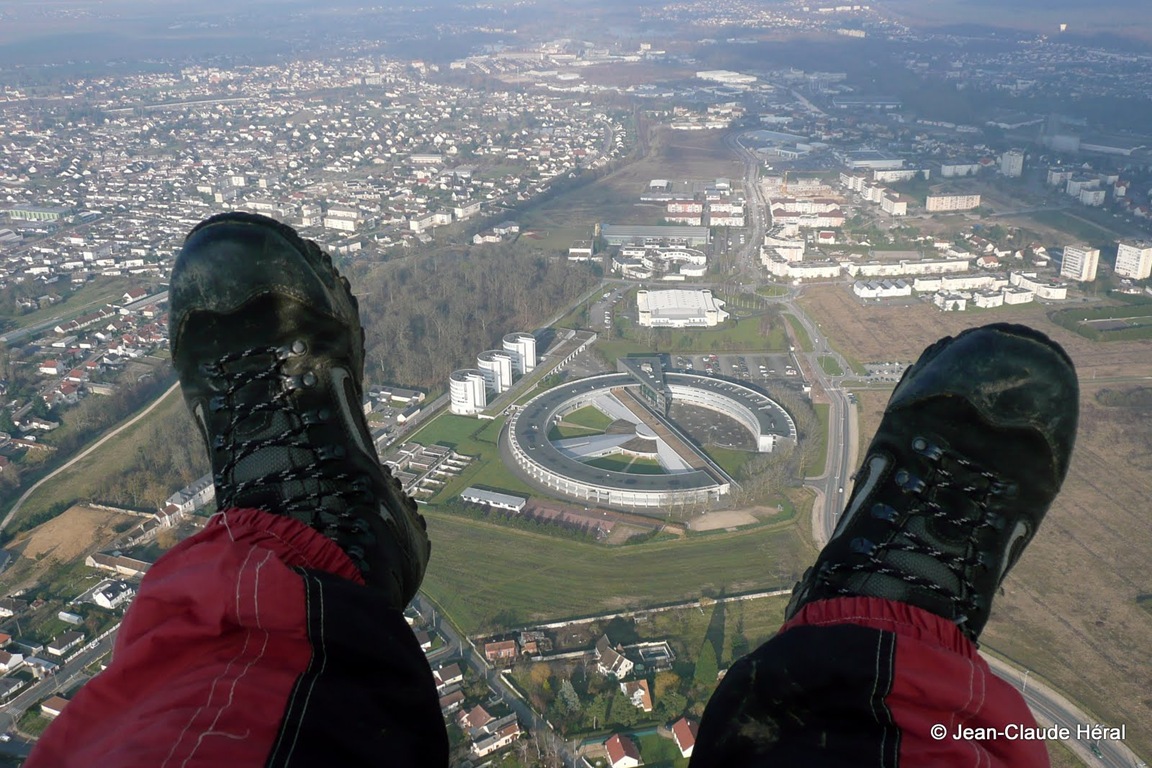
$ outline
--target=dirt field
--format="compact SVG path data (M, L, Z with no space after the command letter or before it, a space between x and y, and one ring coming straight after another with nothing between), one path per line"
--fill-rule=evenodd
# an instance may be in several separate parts
M694 518L688 522L688 527L695 531L705 531L737 527L754 524L759 521L755 516L744 510L719 510Z
M26 583L35 581L43 572L57 564L69 563L81 559L114 541L118 535L117 524L125 527L141 522L138 517L82 506L74 506L55 518L19 536L5 547L15 557L24 558L2 575L3 584L10 592ZM25 560L34 565L19 567Z
M723 131L662 131L653 138L651 153L644 159L627 165L608 176L571 193L562 195L539 206L524 209L521 215L523 226L544 229L575 226L590 226L601 221L618 224L657 224L664 215L663 205L641 203L639 197L648 190L648 183L653 179L712 181L720 177L730 178L737 189L743 178L743 166L723 143Z
M1106 407L1095 398L1101 389L1129 390L1152 382L1107 382L1108 377L1152 377L1152 342L1091 343L1048 322L1041 306L976 314L946 314L929 307L862 308L842 286L807 289L802 304L845 353L859 360L914 360L922 348L939 336L956 333L966 327L1004 319L1033 324L1065 345L1078 367L1082 383L1081 428L1068 479L1038 535L1006 583L984 637L987 646L1014 659L1071 696L1102 723L1128 725L1128 745L1146 758L1152 755L1152 668L1147 659L1152 645L1152 614L1137 605L1137 596L1152 594L1152 527L1149 522L1149 474L1152 470L1152 407L1133 405ZM889 393L861 392L861 442L867 445Z
M799 302L803 309L827 331L841 351L860 362L897 360L913 362L925 346L940 337L955 334L967 328L993 322L1020 322L1040 329L1064 346L1075 361L1081 380L1085 382L1119 376L1152 376L1152 340L1125 342L1094 343L1051 323L1046 316L1047 307L1037 304L977 312L945 313L930 305L894 306L872 305L865 308L846 285L821 285L805 288Z

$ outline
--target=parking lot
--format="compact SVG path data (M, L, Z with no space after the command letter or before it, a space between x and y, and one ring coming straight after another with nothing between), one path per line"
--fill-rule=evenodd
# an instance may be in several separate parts
M755 353L757 354L691 355L672 355L672 364L674 368L683 371L711 375L718 375L755 384L766 384L775 380L800 380L800 374L791 355L786 353Z
M611 326L613 316L616 311L618 303L623 299L623 289L615 289L606 292L595 302L589 307L589 323L595 329L605 329Z
M746 428L734 419L711 409L681 404L674 402L671 408L670 415L673 421L701 445L722 447L747 451L755 451L756 446L751 435Z

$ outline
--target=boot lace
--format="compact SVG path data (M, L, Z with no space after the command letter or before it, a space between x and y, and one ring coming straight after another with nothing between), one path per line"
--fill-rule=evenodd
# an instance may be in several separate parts
M970 615L987 608L986 601L973 582L976 573L993 567L984 553L982 541L988 533L1002 531L1006 523L1004 516L990 508L998 499L1015 495L1017 486L963 456L935 445L919 435L911 443L913 451L926 460L927 470L922 477L903 467L894 473L895 484L914 500L903 513L880 501L873 505L869 514L899 532L879 543L860 537L853 539L849 548L863 559L825 563L821 577L828 589L841 596L858 594L838 579L832 584L828 579L835 574L878 574L899 579L913 586L928 590L952 602L960 625ZM896 551L929 557L945 566L961 586L957 592L940 583L895 564L900 559L889 556ZM917 516L936 523L938 528L951 529L962 534L963 553L959 554L944 551L925 536L911 529L904 523ZM963 516L953 503L944 508L937 499L943 493L948 499L966 498L971 509Z
M333 414L326 408L307 410L299 408L300 393L317 385L317 375L311 371L290 375L284 372L286 362L307 352L306 344L298 339L288 345L255 347L227 354L204 366L204 372L222 384L222 392L211 399L209 409L214 415L226 415L227 421L214 437L213 449L227 457L214 475L220 509L252 505L241 501L248 492L276 486L282 491L275 510L264 504L254 506L269 512L304 517L314 529L341 545L354 561L362 561L364 552L355 544L346 545L346 535L362 535L370 531L367 522L351 513L351 507L371 499L369 482L362 472L347 472L343 445L320 444L309 438L309 430L330 420ZM244 480L231 480L240 463L262 451L275 448L305 451L311 458L307 463L290 466ZM286 414L289 426L274 434L248 439L238 438L239 427L250 419L275 412ZM272 397L243 397L241 392L255 385L260 392L273 391ZM268 360L267 367L234 364L252 360ZM286 488L300 489L289 496Z

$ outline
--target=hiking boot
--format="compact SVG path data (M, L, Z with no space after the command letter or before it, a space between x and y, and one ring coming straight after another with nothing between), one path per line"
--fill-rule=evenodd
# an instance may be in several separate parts
M405 607L420 586L430 552L424 521L396 479L380 463L363 414L364 333L359 321L358 304L346 281L314 242L302 240L292 228L264 216L227 212L200 223L189 234L173 268L171 280L171 352L186 402L202 432L211 459L218 509L257 508L301 520L339 545L363 574L367 584L386 593L397 608Z
M792 618L806 603L841 596L868 596L909 603L955 622L967 637L975 642L986 623L994 594L1033 536L1066 476L1075 438L1078 415L1078 383L1072 362L1060 346L1032 328L996 323L937 341L907 370L894 391L859 472L849 501L829 542L795 588L785 616Z

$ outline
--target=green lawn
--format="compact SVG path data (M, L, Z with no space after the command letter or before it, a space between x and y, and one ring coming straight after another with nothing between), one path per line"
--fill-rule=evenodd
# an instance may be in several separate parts
M813 345L810 337L806 329L800 321L794 316L786 313L784 316L791 327L795 337L800 346L801 351L805 352L809 352L813 351Z
M62 302L25 314L13 318L16 327L23 328L42 322L58 318L72 318L97 309L109 303L119 303L124 293L138 281L122 277L106 277L94 280L82 287Z
M804 471L805 477L817 477L824 473L827 461L827 448L830 406L826 404L813 404L819 423L817 434L810 437L815 446L812 458Z
M610 471L623 472L639 474L667 474L662 466L656 461L642 458L634 458L622 455L610 455L587 460L585 464Z
M564 416L562 421L570 424L585 427L600 432L605 431L613 422L612 418L594 406L585 406Z
M456 516L433 509L425 509L433 552L423 590L468 634L486 627L520 625L541 620L593 615L608 610L648 606L698 598L701 594L790 587L810 555L794 523L774 528L760 527L747 531L615 547L571 541Z
M453 498L470 485L480 485L491 489L524 496L531 495L535 492L510 470L505 467L499 454L498 439L505 419L483 420L452 414L446 412L424 426L411 437L410 441L427 445L438 444L450 446L459 454L474 458L462 473L445 484L430 500L432 504L442 503Z
M584 427L573 426L565 424L560 424L550 428L548 435L548 439L553 441L570 438L588 436L602 434L603 430L592 429Z
M686 768L689 762L689 758L684 758L673 740L654 734L647 734L635 738L644 765L648 768Z
M1114 243L1117 238L1121 236L1110 229L1106 229L1091 222L1087 221L1068 211L1038 211L1027 214L1028 218L1066 233L1079 240L1084 241L1094 246L1106 246Z
M774 284L770 284L759 287L756 291L759 295L770 298L779 298L787 295L789 290L787 286Z
M830 355L824 355L819 358L821 367L827 375L834 376L840 376L844 374L842 369L834 357Z
M675 330L671 329L649 329L634 327L627 328L625 336L610 340L600 339L595 344L607 360L613 360L633 354L655 354L657 350L678 354L701 353L787 351L787 337L782 327L773 327L767 336L761 333L761 317L755 316L725 323L715 328Z
M713 446L708 446L704 448L705 453L731 477L737 478L744 465L754 456L752 452Z

